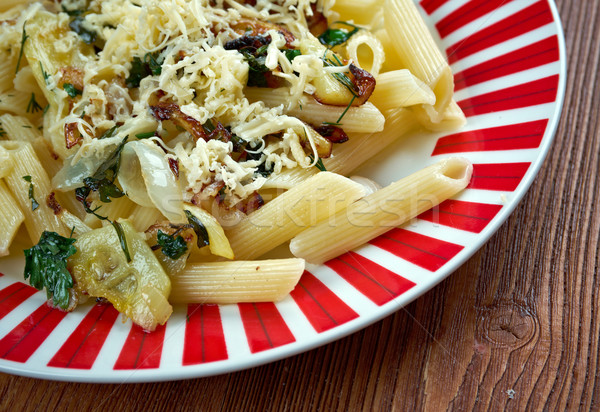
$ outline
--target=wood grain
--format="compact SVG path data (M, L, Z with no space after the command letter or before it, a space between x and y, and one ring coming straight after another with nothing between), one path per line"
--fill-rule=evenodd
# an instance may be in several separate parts
M600 96L598 72L600 65L600 0L571 1L557 0L567 36L569 72L565 109L553 148L530 191L510 219L478 254L431 292L394 315L354 335L324 347L273 364L234 374L190 381L132 385L98 385L55 383L0 374L0 410L277 410L290 409L337 410L355 409L398 410L598 410L600 393L599 365L600 335L599 263L600 217L596 203L600 197Z

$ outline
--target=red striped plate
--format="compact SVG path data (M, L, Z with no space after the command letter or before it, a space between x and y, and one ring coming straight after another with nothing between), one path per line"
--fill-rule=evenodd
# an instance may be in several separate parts
M278 304L202 305L179 306L167 324L150 335L124 321L110 305L84 306L67 315L45 305L45 295L20 282L23 263L17 260L0 261L0 318L0 371L51 379L98 382L129 382L165 380L214 375L266 363L333 341L385 317L433 287L472 255L502 224L528 189L549 149L561 111L565 85L565 53L563 36L554 3L548 0L420 0L423 15L449 57L455 75L456 99L468 118L468 125L459 132L403 140L362 168L361 173L385 185L445 156L462 155L474 162L474 176L466 192L425 213L406 226L391 231L361 247L320 266L310 266L294 292Z

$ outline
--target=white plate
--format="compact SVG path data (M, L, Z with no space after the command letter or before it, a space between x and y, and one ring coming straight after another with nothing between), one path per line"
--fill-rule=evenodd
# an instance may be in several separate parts
M22 263L17 260L1 260L0 293L0 371L48 379L94 382L133 382L169 380L205 376L229 372L271 362L331 342L356 331L396 311L440 282L480 248L508 217L533 181L550 147L560 115L566 79L564 38L554 2L546 0L421 0L424 17L450 56L457 86L456 99L468 116L468 126L460 133L420 136L400 142L362 168L361 173L385 185L447 155L463 155L475 164L473 183L464 193L441 205L439 212L423 214L419 219L323 266L311 266L294 293L278 304L178 307L166 326L149 335L128 323L122 323L115 310L108 306L84 306L69 314L47 308L44 294L22 283Z

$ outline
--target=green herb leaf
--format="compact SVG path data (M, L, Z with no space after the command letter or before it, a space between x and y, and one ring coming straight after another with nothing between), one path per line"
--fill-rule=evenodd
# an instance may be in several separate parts
M285 50L283 51L286 56L287 59L291 62L297 57L301 55L302 54L300 50L295 50L291 49L289 50Z
M29 185L28 196L31 202L32 207L32 211L34 211L39 207L39 203L35 200L34 195L34 187L31 176L28 175L23 177L24 180L29 183Z
M111 224L114 228L117 234L122 249L124 253L128 263L132 261L132 260L128 247L127 241L122 227L119 222L114 221L110 221Z
M25 27L27 23L27 21L25 21L23 25L22 36L19 54L15 73L18 73L19 71L23 55L25 43L29 38L29 36L27 35Z
M48 299L52 298L54 305L66 310L69 305L70 295L69 291L73 286L73 280L67 268L67 259L76 253L77 249L73 245L77 240L63 237L54 232L43 231L39 243L31 248L24 251L26 261L25 266L24 275L25 279L29 279L29 283L38 290L46 289Z
M134 57L130 74L126 80L126 84L128 88L139 88L142 79L152 75L160 75L162 72L162 65L165 59L160 57L159 51L154 53L148 53L142 58L138 57Z
M29 102L26 111L29 113L35 113L39 111L42 111L43 109L36 100L35 94L31 93L30 101Z
M250 87L268 87L266 78L265 74L270 71L265 65L266 57L265 55L255 55L247 50L243 49L239 52L241 52L247 62L249 66L249 73L247 85Z
M206 228L201 221L190 212L186 210L185 213L189 223L192 227L197 236L197 244L199 248L205 247L210 245L210 241L207 229Z
M137 134L135 135L137 139L141 140L146 139L152 138L152 137L156 136L156 132L146 132L148 133L143 133Z
M182 236L170 235L166 234L160 230L158 230L157 237L157 241L158 245L162 247L162 253L168 257L174 260L178 259L182 256L187 252L188 248L187 244Z
M103 133L98 139L102 139L114 137L119 127L117 124L116 126L114 126L110 129Z
M45 82L48 87L49 85L49 81L48 81L51 76L46 72L41 62L39 62L40 69L43 76Z
M315 165L315 167L324 172L327 171L326 167L325 167L321 158L319 158ZM314 157L315 156L311 155L309 157L311 160L312 163L314 161Z
M82 41L88 44L93 44L97 39L97 33L94 31L86 29L84 26L85 19L81 16L77 16L70 22L69 26L71 30L78 34Z
M82 95L83 92L71 84L69 83L64 83L63 88L71 98L74 98L78 96L78 95Z
M320 42L330 48L346 43L350 38L358 32L361 28L352 24L345 22L341 21L333 22L333 25L343 25L352 28L351 32L345 29L335 29L330 27L322 34L318 37Z

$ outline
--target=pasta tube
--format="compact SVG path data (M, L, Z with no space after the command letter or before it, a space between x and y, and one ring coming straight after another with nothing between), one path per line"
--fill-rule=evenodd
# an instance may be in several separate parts
M271 302L281 300L293 290L303 273L305 266L305 261L301 259L284 259L280 260L244 261L196 263L188 264L184 271L171 278L172 289L169 300L174 303L204 303L225 304L249 302Z
M337 212L364 195L364 190L363 186L344 177L330 172L322 172L304 181L270 202L255 212L250 214L248 218L226 231L228 237L236 259L245 260L253 259L262 255L287 241L306 228L311 226Z
M449 158L394 183L352 204L332 217L301 233L291 241L290 248L294 255L305 259L311 263L320 264L357 247L428 210L464 189L470 180L473 166L466 160L461 158Z

